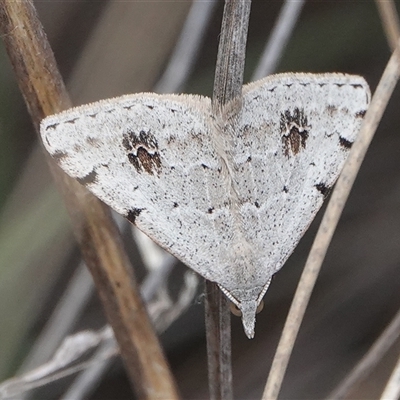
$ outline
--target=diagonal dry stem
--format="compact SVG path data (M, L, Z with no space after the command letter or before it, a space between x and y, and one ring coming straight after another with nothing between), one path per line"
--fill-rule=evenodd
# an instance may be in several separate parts
M163 396L173 399L178 397L176 387L137 290L137 286L131 274L131 267L122 245L118 230L110 216L108 209L74 180L70 179L49 160L49 164L55 179L62 192L73 223L74 232L79 242L85 260L92 274L108 319L114 330L128 374L139 397L149 399ZM14 68L17 79L37 132L41 118L72 106L60 75L57 69L55 60L31 1L18 2L10 0L0 0L0 28L7 51Z
M328 399L338 399L336 400L344 399L359 382L367 377L376 366L382 358L394 344L400 335L400 312L399 310L388 327L383 332L373 345L353 369L339 385L329 394Z
M323 261L344 206L367 150L398 80L399 63L397 49L389 61L379 83L363 122L359 135L353 145L345 165L333 192L310 252L293 301L276 351L266 386L263 395L263 399L273 400L277 399L293 347L306 309Z
M390 377L380 398L380 400L398 400L400 396L400 357L399 357L396 364Z
M302 10L305 0L299 0L294 1L290 0L285 0L270 36L265 46L256 69L253 74L252 80L257 80L274 73L295 27Z
M217 4L217 0L210 0L205 2L201 0L194 0L173 52L170 58L167 66L160 79L154 87L154 92L161 93L169 93L180 92L186 83L190 74L192 71L199 54L200 48L205 37L205 33Z
M385 34L390 47L393 52L397 45L398 38L400 37L400 24L398 15L394 1L390 0L375 0L380 16Z

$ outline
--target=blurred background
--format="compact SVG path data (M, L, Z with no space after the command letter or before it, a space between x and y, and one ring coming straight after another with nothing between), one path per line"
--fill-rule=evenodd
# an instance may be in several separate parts
M281 393L281 399L319 399L327 395L346 375L392 319L400 304L400 136L399 89L394 93L360 172L329 251L298 338ZM63 203L53 184L4 48L0 42L0 382L16 374L76 273L80 262L80 255L73 238ZM77 105L123 94L154 90L167 66L192 5L192 1L62 2L37 2L36 7L73 101ZM374 1L307 1L275 72L345 72L364 76L373 92L390 56L390 51ZM249 341L243 333L240 318L232 317L234 393L237 399L257 399L261 396L272 358L294 291L321 217L320 213L283 269L276 274L265 298L265 310L257 316L256 337ZM161 339L184 399L204 399L208 397L202 284L201 279L196 294L189 299L185 312L172 323L161 326ZM223 1L216 1L201 37L198 54L192 58L193 67L187 81L178 91L211 96L223 5ZM253 0L248 39L245 82L250 80L282 5L281 1ZM108 366L102 378L86 398L101 399L127 399L133 396L118 356ZM371 399L378 397L399 354L400 342L396 343L370 376L352 393L350 398ZM82 305L69 327L69 333L101 328L106 322L96 294L88 285ZM73 380L73 375L40 388L34 397L50 399L60 398ZM145 259L128 231L126 245L140 281L146 276ZM179 264L168 277L168 288L172 301L182 289L187 268Z

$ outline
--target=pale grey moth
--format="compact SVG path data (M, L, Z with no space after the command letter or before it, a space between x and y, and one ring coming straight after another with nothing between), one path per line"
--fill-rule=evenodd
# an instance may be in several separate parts
M127 218L152 239L206 279L216 282L232 302L240 309L245 332L250 339L254 336L255 314L273 276L283 265L310 224L338 176L359 129L370 100L370 90L362 77L340 74L280 74L243 86L242 109L234 116L224 112L218 117L212 115L210 98L191 95L162 95L143 93L105 100L71 109L44 119L40 125L44 146L65 172L83 184L100 199Z

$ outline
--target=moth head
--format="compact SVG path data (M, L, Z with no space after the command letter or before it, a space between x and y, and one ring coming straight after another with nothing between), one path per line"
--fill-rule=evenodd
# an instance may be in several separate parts
M230 305L230 310L232 314L238 317L242 317L242 313L238 306L234 303L231 300ZM258 314L263 310L264 306L264 302L262 299L261 301L258 305L256 310L256 314Z

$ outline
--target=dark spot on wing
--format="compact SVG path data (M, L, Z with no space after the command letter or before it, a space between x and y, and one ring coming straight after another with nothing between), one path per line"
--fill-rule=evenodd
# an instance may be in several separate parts
M92 146L96 146L100 143L100 139L98 138L88 136L86 139L86 142Z
M161 159L158 150L158 144L155 138L150 131L146 132L142 130L138 133L130 130L123 134L122 144L126 151L128 159L133 166L134 166L138 173L146 172L151 175L160 174L162 167Z
M364 87L360 84L351 84L352 87L357 88L362 88Z
M288 193L288 189L285 185L283 188L283 192Z
M153 108L154 110L154 106L148 105L147 106L148 108L152 110Z
M76 118L69 120L65 121L65 123L75 124L75 121L79 119L77 118Z
M210 168L206 165L202 163L201 165L204 169L208 169Z
M174 208L177 208L178 207L178 203L174 202L173 205Z
M251 156L250 155L247 159L247 162L251 162L252 160Z
M146 172L150 174L154 174L155 171L160 171L161 169L161 161L158 153L153 154L143 147L139 147L137 150L137 158L140 162L141 165Z
M280 123L280 129L282 136L282 140L284 153L288 158L291 152L294 155L298 154L302 148L306 148L306 143L309 133L310 126L308 124L307 116L304 115L304 109L295 108L292 113L290 110L288 110L281 114Z
M352 146L353 144L354 143L340 136L339 138L339 142L341 146L347 149L350 149Z
M365 116L366 112L366 110L362 110L358 112L355 114L356 119L357 118L363 118Z
M49 125L45 128L47 129L45 130L54 129L60 124L58 123L54 123L54 124Z
M331 116L333 116L337 111L338 110L336 106L332 105L328 105L326 109L327 113Z
M126 217L131 223L135 224L136 219L144 209L137 208L133 208L135 209L130 210L126 216Z
M54 159L58 162L68 157L68 153L66 153L61 151L57 151L51 154Z
M176 136L174 135L170 135L167 139L167 144L170 144L175 142L176 140Z
M257 201L253 204L257 207L255 208L260 208L260 205Z
M210 214L212 214L214 210L214 207L210 207L212 208L209 208L207 212Z
M277 88L275 87L272 88L267 90L270 92L275 92L273 91Z
M327 186L323 183L322 182L315 185L316 189L324 196L325 199L328 196L331 190L331 188Z
M83 177L79 178L77 178L77 181L81 184L85 186L89 185L95 182L97 178L97 173L94 168L90 173Z

